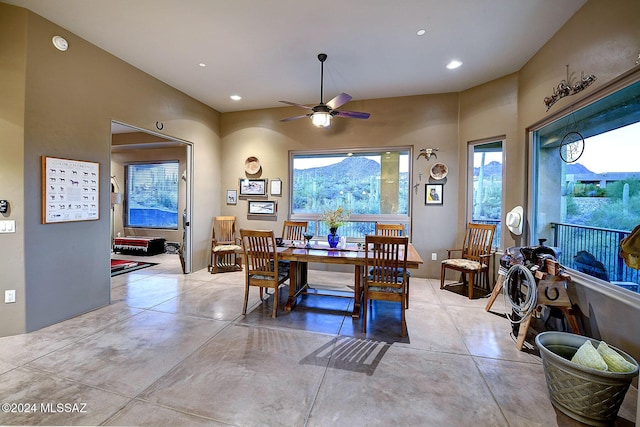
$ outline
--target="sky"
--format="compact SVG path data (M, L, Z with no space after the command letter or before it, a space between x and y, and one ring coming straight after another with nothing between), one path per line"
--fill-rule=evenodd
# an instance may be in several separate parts
M589 138L585 139L585 148L583 153L576 163L581 164L593 172L597 173L612 172L640 172L640 122Z

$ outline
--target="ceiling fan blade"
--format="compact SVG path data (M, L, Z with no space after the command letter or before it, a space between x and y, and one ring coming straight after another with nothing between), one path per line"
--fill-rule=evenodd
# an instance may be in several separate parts
M295 116L279 120L282 122L285 122L311 116L308 113L307 115L303 115Z
M347 111L337 111L333 110L332 115L343 117L361 119L367 119L370 117L370 113L363 112Z
M330 107L332 109L336 109L340 107L350 101L352 98L350 95L345 93L341 93L326 103L326 105Z
M304 105L292 102L286 101L278 101L280 102L294 106L295 106L307 109L311 109L314 107L311 107Z

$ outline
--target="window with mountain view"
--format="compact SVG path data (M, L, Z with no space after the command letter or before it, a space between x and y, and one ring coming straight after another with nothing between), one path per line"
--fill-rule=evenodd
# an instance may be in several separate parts
M503 158L502 141L473 143L469 144L469 158L473 163L473 175L469 176L469 184L471 203L471 222L497 225L494 236L493 247L498 248L500 244L500 238L503 182L502 178L503 172Z
M546 244L556 247L560 253L559 260L563 265L634 292L639 292L640 279L637 270L628 268L619 254L620 242L640 221L640 114L640 82L636 82L548 124L532 133L535 149L534 156L533 233L530 243L537 243L540 238L548 239ZM584 143L578 139L569 146L575 149L572 158L567 159L567 148L562 143L570 132L577 132L583 137Z
M371 151L304 153L291 153L291 195L290 218L310 221L310 230L317 235L327 234L326 225L317 220L322 213L341 207L352 214L349 223L341 227L340 235L358 238L375 231L375 222L390 222L403 223L407 229L410 223L409 213L410 199L409 182L410 148L398 149Z
M178 229L178 193L179 161L170 162L136 163L125 165L126 190L125 197L125 227Z

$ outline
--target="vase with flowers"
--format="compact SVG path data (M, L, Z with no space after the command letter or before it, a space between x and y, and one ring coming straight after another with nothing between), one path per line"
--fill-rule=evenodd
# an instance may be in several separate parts
M328 243L331 248L336 248L340 240L340 237L337 233L338 228L349 220L350 216L350 212L346 211L341 207L336 208L338 209L325 211L320 217L320 220L326 224L330 232L327 236Z

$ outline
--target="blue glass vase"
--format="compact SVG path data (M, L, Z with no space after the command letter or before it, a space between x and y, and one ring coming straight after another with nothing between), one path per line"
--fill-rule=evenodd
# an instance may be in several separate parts
M337 229L330 229L330 234L327 235L327 238L330 248L336 248L339 242L340 238L340 237L337 233Z

